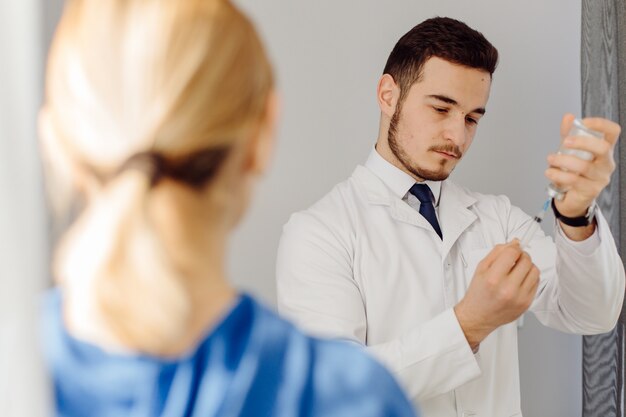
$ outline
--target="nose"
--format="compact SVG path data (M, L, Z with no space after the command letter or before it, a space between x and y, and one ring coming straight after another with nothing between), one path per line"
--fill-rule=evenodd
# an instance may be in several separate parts
M455 144L462 149L464 144L466 141L466 123L464 115L459 114L454 117L451 117L446 120L446 124L443 132L444 139L452 141Z

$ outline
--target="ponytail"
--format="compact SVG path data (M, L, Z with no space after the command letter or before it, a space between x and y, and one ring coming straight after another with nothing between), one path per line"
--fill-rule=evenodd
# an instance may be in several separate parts
M94 197L62 242L55 267L57 275L74 293L74 298L95 300L107 327L126 344L142 351L153 352L175 341L183 330L190 315L188 297L180 278L158 238L146 210L150 194L151 180L145 173L137 170L128 170L113 179Z

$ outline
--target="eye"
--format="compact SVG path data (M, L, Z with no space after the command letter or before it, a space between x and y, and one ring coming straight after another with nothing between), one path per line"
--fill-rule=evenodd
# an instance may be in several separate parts
M437 107L433 107L433 108L437 113L444 114L448 112L448 109L444 108Z
M466 117L466 123L472 125L476 125L478 122L478 120L474 118L470 117Z

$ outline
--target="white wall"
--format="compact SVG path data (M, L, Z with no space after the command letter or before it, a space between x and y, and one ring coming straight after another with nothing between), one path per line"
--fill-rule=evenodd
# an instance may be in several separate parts
M10 417L37 417L46 415L47 386L43 377L43 367L38 351L39 343L37 339L38 292L47 278L47 242L44 230L44 208L39 165L37 156L35 120L40 101L41 49L40 25L41 7L35 0L0 2L0 104L0 264L1 268L0 277L0 415Z
M239 0L239 4L248 11L265 37L276 67L284 100L284 110L274 167L260 187L254 205L232 242L230 269L236 283L272 303L275 299L274 278L275 254L282 226L292 212L306 208L351 173L356 164L363 162L376 138L379 115L375 100L375 88L388 54L399 37L423 19L438 15L458 18L481 31L500 50L501 62L495 76L487 115L483 120L473 147L453 176L456 181L481 192L507 194L515 204L533 214L543 202L545 156L558 147L560 118L565 111L580 113L580 0L528 0L524 2L477 0L471 2L436 0L382 2L370 0L300 2L284 0ZM520 333L520 353L524 417L569 417L581 415L581 343L579 337L565 335L540 327L533 317L528 317Z

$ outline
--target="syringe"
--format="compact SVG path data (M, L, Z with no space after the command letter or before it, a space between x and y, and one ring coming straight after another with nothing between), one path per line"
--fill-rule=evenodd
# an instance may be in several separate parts
M530 242L531 238L535 233L536 229L542 221L546 213L550 207L551 202L552 198L548 198L544 204L542 208L534 217L530 225L520 240L520 244L522 248L526 248Z

